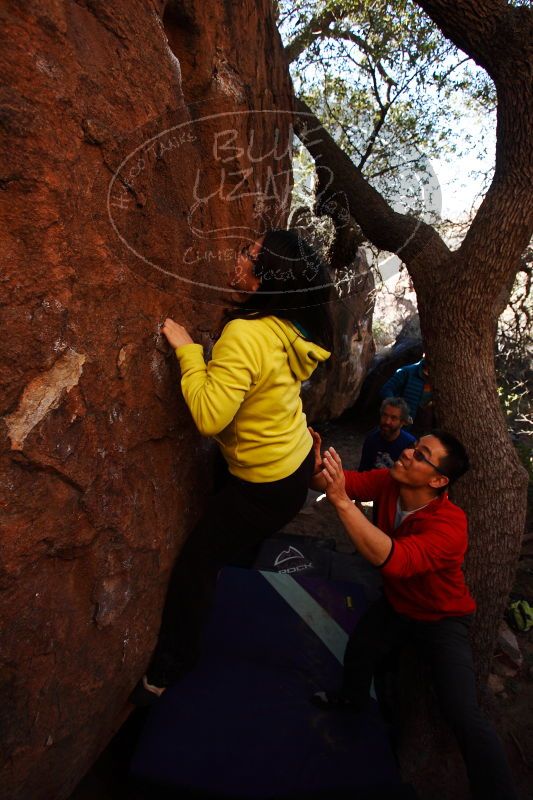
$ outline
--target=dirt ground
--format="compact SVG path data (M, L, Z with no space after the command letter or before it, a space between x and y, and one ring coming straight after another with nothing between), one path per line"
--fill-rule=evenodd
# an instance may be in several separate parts
M518 653L514 654L507 644L505 653L499 644L496 650L489 682L489 711L504 743L513 772L520 800L533 800L533 629L526 633L513 633L502 619L502 624L511 640L511 645L516 641ZM292 522L285 528L285 532L335 538L337 550L343 552L352 552L353 548L343 531L335 513L326 500L318 500L316 495L308 498L308 504ZM324 445L333 445L340 455L346 468L357 469L365 433L372 425L372 420L355 420L351 418L317 427L322 436ZM517 568L515 583L512 592L527 598L533 603L533 539L526 539Z

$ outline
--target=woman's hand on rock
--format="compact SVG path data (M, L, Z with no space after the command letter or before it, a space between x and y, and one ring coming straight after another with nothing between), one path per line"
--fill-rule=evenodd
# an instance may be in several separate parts
M186 328L167 317L161 329L162 335L163 333L174 350L182 345L194 343Z

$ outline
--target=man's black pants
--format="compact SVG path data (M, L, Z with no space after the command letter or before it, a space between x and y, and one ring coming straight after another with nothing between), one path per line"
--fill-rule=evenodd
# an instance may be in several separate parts
M476 800L516 800L517 796L503 747L495 731L478 706L475 677L469 634L469 628L473 615L446 618L435 622L419 621L397 614L383 596L372 605L360 621L349 640L344 659L343 693L362 708L368 706L372 676L381 673L388 656L405 642L413 642L430 664L435 689L442 712L457 738L465 763L473 795Z
M174 566L167 593L158 642L147 675L149 682L159 686L167 686L179 679L198 659L201 632L212 605L218 572L223 566L280 529L294 517L304 504L314 466L314 454L312 449L297 470L286 478L268 483L251 483L230 475L226 485L210 499L206 512L187 540Z

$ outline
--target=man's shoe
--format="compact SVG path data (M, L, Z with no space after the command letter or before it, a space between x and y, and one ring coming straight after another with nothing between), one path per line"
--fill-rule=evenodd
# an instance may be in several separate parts
M141 681L135 687L130 696L130 702L137 707L146 707L151 705L159 699L164 692L166 687L160 687L149 683L146 675L144 675Z
M360 710L359 705L351 699L341 693L330 692L326 691L318 691L312 695L310 699L311 703L319 708L326 710L346 710L356 712Z

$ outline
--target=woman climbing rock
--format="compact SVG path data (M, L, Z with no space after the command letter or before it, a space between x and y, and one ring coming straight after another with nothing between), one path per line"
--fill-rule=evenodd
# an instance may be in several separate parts
M275 230L239 250L233 283L236 301L226 315L227 322L213 350L211 359L206 365L201 344L196 344L183 326L168 318L161 329L180 359L182 393L200 433L215 437L230 470L226 485L209 500L203 517L189 537L178 558L169 584L158 642L147 674L143 680L144 689L158 695L192 666L197 660L201 630L212 602L218 572L223 565L284 526L302 508L314 467L313 440L308 430L300 396L301 383L331 354L332 328L329 312L330 280L326 268L312 248L295 231Z

